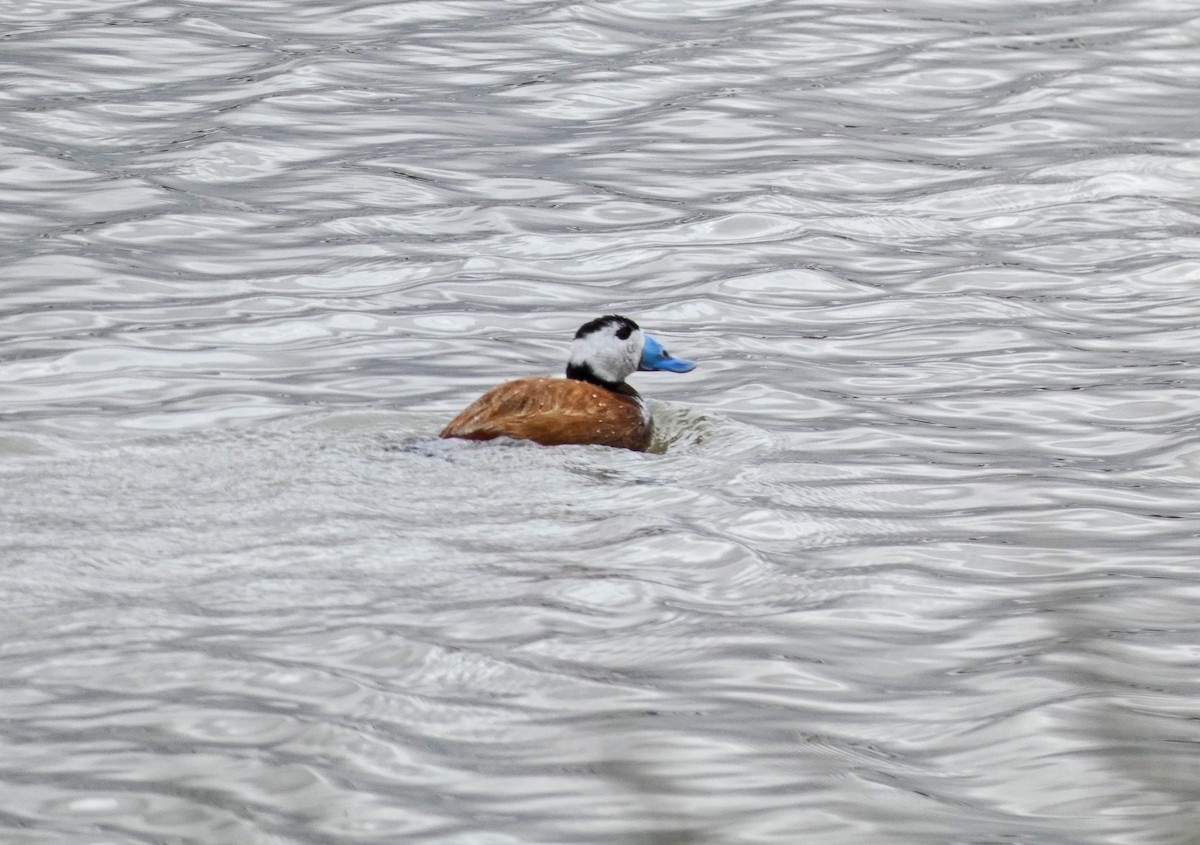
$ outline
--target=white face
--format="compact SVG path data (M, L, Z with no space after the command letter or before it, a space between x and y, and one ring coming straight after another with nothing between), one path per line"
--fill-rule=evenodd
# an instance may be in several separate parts
M623 339L617 336L621 326L609 324L601 327L580 338L574 339L569 356L569 365L588 366L599 379L614 384L620 384L639 367L644 344L644 335L640 329L633 330L628 337Z

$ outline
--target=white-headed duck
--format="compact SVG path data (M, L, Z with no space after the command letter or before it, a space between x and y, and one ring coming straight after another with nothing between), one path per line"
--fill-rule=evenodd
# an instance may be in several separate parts
M649 447L652 437L652 418L641 396L624 380L635 371L691 372L696 363L672 357L656 339L644 333L632 319L610 314L587 322L575 333L564 378L530 377L507 382L490 390L456 416L441 433L440 437L485 440L503 437L533 441L543 445L599 445L643 451Z

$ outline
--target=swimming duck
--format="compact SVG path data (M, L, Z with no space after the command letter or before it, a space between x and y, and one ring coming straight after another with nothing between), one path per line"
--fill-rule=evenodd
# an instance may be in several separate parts
M533 441L543 445L600 445L642 451L650 447L653 421L641 395L624 381L634 371L689 372L697 365L691 361L672 357L657 340L642 331L633 320L616 314L592 319L577 330L570 350L565 379L544 377L521 378L494 387L461 412L442 431L440 437L487 441L501 436Z

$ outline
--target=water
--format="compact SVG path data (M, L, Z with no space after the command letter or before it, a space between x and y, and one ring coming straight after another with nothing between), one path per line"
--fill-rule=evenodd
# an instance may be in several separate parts
M65 2L4 5L0 234L6 258L0 324L0 841L7 843L888 843L1193 843L1200 841L1198 553L1200 176L1195 135L1200 18L1192 2L829 4L721 2ZM700 368L688 375L637 375L659 421L657 452L443 443L435 432L479 392L507 378L560 371L575 327L604 312L627 313Z

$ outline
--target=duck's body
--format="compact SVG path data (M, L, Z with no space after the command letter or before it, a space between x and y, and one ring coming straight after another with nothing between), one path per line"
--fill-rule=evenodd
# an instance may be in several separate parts
M614 315L596 319L582 326L575 336L566 378L525 377L494 387L456 416L442 432L440 437L485 440L503 437L533 441L543 445L599 445L643 451L649 447L653 434L652 419L640 395L623 380L636 369L687 372L696 366L692 362L670 357L657 341L642 332L632 320Z
M651 444L652 422L640 396L632 388L628 394L615 392L583 381L561 378L529 377L508 382L493 388L457 415L440 436L477 440L489 440L501 436L532 441L545 445L593 444L643 451Z

